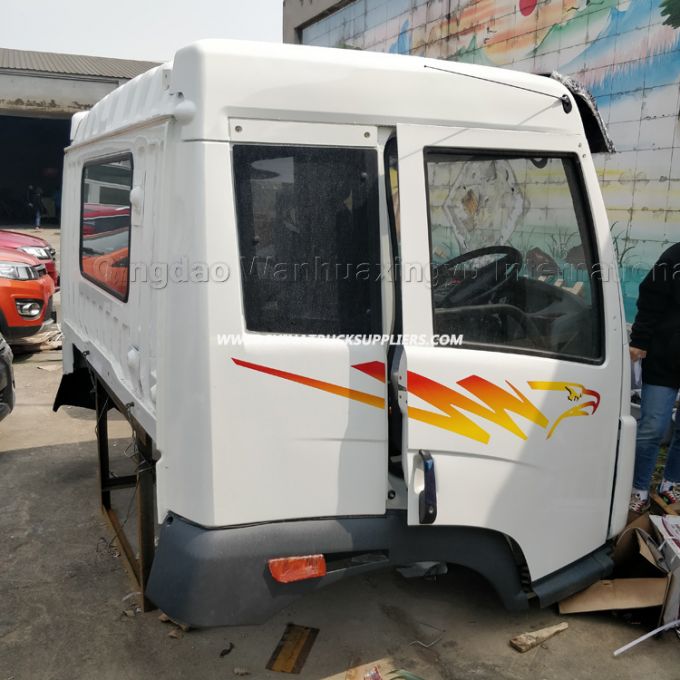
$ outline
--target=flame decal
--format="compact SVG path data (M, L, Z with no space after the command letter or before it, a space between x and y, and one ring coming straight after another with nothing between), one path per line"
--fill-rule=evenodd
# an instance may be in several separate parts
M544 429L550 425L548 418L518 389L510 382L506 381L509 391L476 375L471 375L456 383L475 399L417 373L408 371L408 392L433 405L439 412L431 411L412 406L408 406L408 417L455 433L485 444L490 441L490 433L466 415L463 411L498 425L523 440L527 440L527 434L509 414L514 414ZM561 414L548 430L546 438L550 439L560 423L567 418L593 415L600 405L600 394L579 383L556 381L528 381L529 387L533 390L564 392L569 402L577 402ZM381 409L385 409L385 399L379 396L254 363L232 358L236 365L294 382ZM352 367L385 384L385 364L377 361L353 365Z
M236 365L301 384L333 394L361 402L373 407L385 409L385 400L381 397L311 378L234 358L231 359Z
M370 376L384 383L385 381L385 372L386 368L384 363L379 361L374 361L361 364L356 364L351 367L354 368L365 373Z
M488 443L490 436L488 432L461 413L460 409L483 418L504 428L522 439L526 440L527 435L510 416L508 412L514 413L544 428L549 424L548 419L516 388L510 383L506 382L513 392L509 392L474 374L456 383L487 405L485 406L454 390L416 373L408 372L408 391L438 408L443 414L433 412L409 406L408 411L409 417L462 435L483 443Z

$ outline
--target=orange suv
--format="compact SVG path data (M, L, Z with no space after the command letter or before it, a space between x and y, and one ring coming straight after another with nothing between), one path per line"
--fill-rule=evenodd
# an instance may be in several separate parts
M37 333L44 326L53 322L52 313L52 297L55 289L55 285L44 264L34 257L13 249L0 248L0 332L10 344L15 340Z

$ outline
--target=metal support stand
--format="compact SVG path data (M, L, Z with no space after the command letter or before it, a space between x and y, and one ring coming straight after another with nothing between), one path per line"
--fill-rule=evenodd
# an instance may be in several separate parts
M142 611L150 611L156 608L146 597L145 591L152 565L155 549L154 487L155 477L153 454L153 443L150 437L132 418L128 417L134 433L136 447L140 460L138 467L134 474L117 477L111 477L110 467L108 433L108 410L114 407L127 416L127 410L121 402L109 392L95 373L96 434L99 463L99 478L101 509L118 542L125 560L125 565L142 595ZM138 546L136 552L130 543L118 516L111 506L111 495L114 490L133 488L136 497Z

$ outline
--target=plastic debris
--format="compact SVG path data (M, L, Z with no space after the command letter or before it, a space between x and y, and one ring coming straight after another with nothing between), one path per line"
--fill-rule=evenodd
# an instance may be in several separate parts
M446 631L431 624L423 622L417 621L416 622L418 625L432 629L438 633L437 637L429 643L422 642L421 640L415 640L410 643L409 642L409 646L418 645L426 649L430 648L437 644L443 637L443 635Z
M660 633L670 629L680 627L680 619L679 619L663 625L640 637L614 651L613 654L616 657L628 651L640 643Z
M246 668L240 667L235 667L233 670L234 675L241 676L245 676L250 675L250 671Z
M436 639L429 643L423 643L423 642L419 640L415 640L410 643L409 642L409 646L416 645L422 646L424 648L428 649L432 647L439 642L442 638L442 636L440 636L436 638Z
M389 658L375 659L367 663L362 661L361 657L357 656L350 660L344 676L344 680L387 680L386 673L394 666L394 662Z
M62 347L63 336L59 324L55 323L46 330L33 335L27 338L20 338L15 341L12 348L15 355L38 352L39 351L51 351L60 350Z

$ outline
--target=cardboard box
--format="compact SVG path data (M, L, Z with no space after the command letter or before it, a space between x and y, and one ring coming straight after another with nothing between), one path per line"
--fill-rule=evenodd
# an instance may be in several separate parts
M615 578L599 581L583 591L563 600L559 605L560 614L645 608L659 606L663 606L667 599L672 578L669 568L656 540L652 537L653 525L647 513L627 526L618 538L613 555Z

